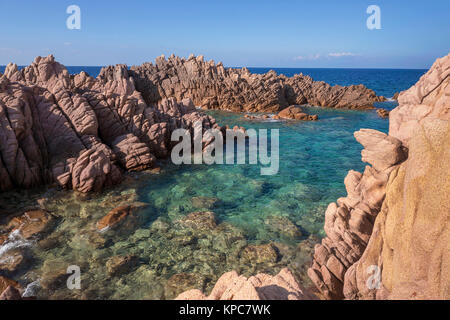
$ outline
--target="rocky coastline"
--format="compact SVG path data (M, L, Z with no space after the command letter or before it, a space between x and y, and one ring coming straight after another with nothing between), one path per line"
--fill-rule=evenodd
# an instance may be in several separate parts
M221 62L205 61L204 57L191 55L186 59L172 55L167 60L164 55L157 58L155 63L145 63L140 66L131 66L130 73L135 82L137 90L141 92L146 102L150 104L165 98L174 98L179 101L186 98L192 99L195 105L207 109L222 109L239 112L278 112L291 105L298 105L307 104L332 108L340 108L363 109L372 108L374 102L386 101L385 97L377 96L374 91L369 89L362 85L342 86L332 86L322 81L314 81L311 77L301 74L290 77L278 75L273 70L261 75L252 73L246 68L239 69L225 68Z
M330 204L325 214L325 229L327 236L315 249L314 262L308 273L317 287L329 299L449 299L450 272L449 261L450 183L450 155L449 151L450 123L450 55L437 60L426 74L412 87L398 95L399 106L390 112L389 119L390 123L389 136L374 130L362 130L355 133L355 138L363 145L362 160L370 164L363 173L350 170L345 181L348 196ZM367 282L374 277L380 277L372 286Z
M31 65L21 70L14 64L9 64L0 79L0 190L4 191L16 188L28 188L55 183L61 187L82 192L95 192L120 182L124 171L139 171L154 167L156 159L167 158L171 149L170 134L179 127L192 130L194 122L202 121L204 130L211 128L226 130L218 125L214 119L197 110L196 105L206 109L226 109L236 111L279 111L293 104L311 104L336 108L370 108L373 103L384 99L362 85L346 87L336 86L332 87L322 82L314 82L310 77L301 75L289 78L270 72L264 75L251 74L245 69L225 69L222 65L204 61L203 57L180 58L172 56L167 60L163 57L157 58L155 65L148 63L129 69L124 64L103 68L96 80L84 72L71 76L65 67L57 62L52 55L45 58L37 57ZM303 115L297 119L316 120L316 116ZM206 148L214 137L203 143Z
M325 299L439 299L448 300L450 296L450 258L449 254L450 232L450 144L450 54L437 60L430 69L415 85L398 96L399 106L389 113L390 122L389 135L370 129L362 129L354 134L357 141L363 145L362 161L369 164L363 173L351 170L344 181L348 195L329 205L325 213L325 238L315 246L312 265L308 270L308 275ZM237 275L225 274L217 283L217 291L229 294L226 299L232 299L234 294L241 299L265 299L265 297L254 293L258 287L254 280L236 280ZM195 290L182 293L178 299L223 299L222 294L212 294L208 297ZM290 283L278 284L279 289L298 285L292 277ZM309 299L305 295L299 299ZM273 295L268 299L277 299Z
M233 248L233 256L229 265L236 266L258 259L279 271L279 275L258 274L252 277L238 276L240 270L226 273L216 282L207 285L193 275L177 274L166 283L167 298L190 299L387 299L449 299L449 238L450 148L448 144L450 133L450 55L437 60L416 85L398 95L399 106L389 113L389 135L374 130L360 129L354 136L363 146L362 160L369 164L363 173L350 171L345 180L347 196L329 205L325 213L325 237L314 249L313 262L307 273L319 292L303 288L288 269L281 269L278 255L282 247L247 244L238 230L226 224L217 225L213 211L195 211L178 219L173 225L159 219L148 236L139 235L145 242L156 235L163 242L173 238L188 250L222 236L224 244L215 255L201 258L221 260ZM307 104L337 108L366 109L384 99L363 86L333 87L302 75L289 78L270 72L264 75L251 74L245 69L225 69L221 63L205 62L202 56L158 58L155 64L148 63L129 69L124 65L103 68L96 79L85 73L72 75L51 56L37 59L22 70L10 63L0 78L0 191L51 185L88 195L129 179L125 173L155 168L158 159L167 158L172 147L169 136L177 128L193 129L194 122L202 121L204 128L226 129L196 107L244 112L278 112L274 118L316 121L318 116L305 114L299 105ZM52 215L52 206L63 205L69 208L74 205L72 200L56 200L47 204L40 198L39 209L26 210L1 227L0 245L19 234L23 240L37 239L44 249L50 240L41 238L59 218ZM139 223L139 209L147 204L131 201L127 195L127 201L108 199L105 210L81 237L95 247L103 248L112 229L134 230ZM0 261L0 299L18 299L25 289L7 277L9 267L13 270L26 261L27 257L18 253L9 256L9 261ZM138 268L141 262L132 254L111 257L104 266L95 261L109 277L115 277L126 270ZM66 281L65 271L55 273L55 265L47 265L48 276L40 283L48 291ZM214 207L213 199L192 198L194 208ZM374 288L367 281L377 269L380 277ZM98 292L93 290L81 298L95 298ZM295 225L290 235L294 238L301 236ZM199 239L191 237L193 229L203 235ZM185 287L197 289L181 293ZM204 147L212 142L203 140ZM290 225L284 220L279 225Z

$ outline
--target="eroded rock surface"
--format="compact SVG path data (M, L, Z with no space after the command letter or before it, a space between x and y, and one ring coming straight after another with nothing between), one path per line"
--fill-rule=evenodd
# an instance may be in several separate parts
M220 277L209 296L205 296L200 290L196 289L187 291L179 295L175 300L305 300L316 299L316 297L303 288L297 283L289 269L284 268L275 276L271 276L263 273L247 278L243 276L239 276L237 272L233 271L224 274Z
M399 106L390 113L390 125L389 136L377 131L364 129L355 133L355 137L364 147L362 154L363 161L370 163L363 174L350 170L345 180L348 195L329 205L325 215L325 231L327 236L315 249L314 260L308 274L317 287L329 299L448 299L450 295L450 258L449 254L450 190L450 122L450 54L435 62L430 70L410 89L401 93L399 97Z
M385 98L376 96L375 92L362 85L355 85L346 87L338 86L332 86L320 81L314 81L311 77L300 74L289 78L283 75L277 75L275 71L270 71L265 74L251 74L247 68L237 69L225 68L221 62L205 61L203 56L197 56L192 55L186 59L172 55L167 59L163 56L158 57L155 62L131 67L131 74L135 80L137 89L141 92L147 103L154 103L165 98L175 98L179 101L186 98L192 99L195 105L208 109L225 109L235 111L258 111L277 112L290 105L301 104L307 104L337 108L371 108L374 102L386 100Z
M310 115L306 114L300 106L292 105L294 106L288 106L290 107L284 109L278 113L277 118L286 119L300 120L307 121L311 121L318 120L318 116L316 115Z
M120 65L104 68L96 80L84 72L73 76L69 75L68 71L51 56L45 58L37 57L31 65L21 70L14 64L9 64L0 79L0 191L16 188L29 188L54 182L63 187L84 192L97 191L121 181L123 170L136 171L154 167L156 158L168 157L172 146L170 136L173 130L180 128L191 129L196 121L201 121L205 129L214 128L220 129L212 118L196 111L192 101L188 99L180 99L179 103L172 99L160 99L151 105L146 103L140 92L136 90L134 80L129 75L126 65Z

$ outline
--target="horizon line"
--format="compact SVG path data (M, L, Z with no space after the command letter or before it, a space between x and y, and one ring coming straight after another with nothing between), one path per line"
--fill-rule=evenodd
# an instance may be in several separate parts
M240 69L245 68L249 69L250 68L257 69L255 68L262 69L320 69L344 69L367 70L427 70L430 68L412 68L390 67L293 67L261 66L224 66L225 68ZM65 67L92 67L101 68L110 66L114 66L120 64L125 64L129 68L133 66L139 66L146 63L155 63L153 62L144 62L140 64L130 64L122 63L103 65L67 65L60 63ZM31 65L31 63L27 65L18 65L19 68L24 67ZM6 67L7 64L1 64L0 67Z

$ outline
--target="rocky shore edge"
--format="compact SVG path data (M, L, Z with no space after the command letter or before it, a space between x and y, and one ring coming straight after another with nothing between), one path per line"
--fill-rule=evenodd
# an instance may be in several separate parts
M178 128L193 130L193 123L201 120L204 130L215 128L224 131L229 129L220 127L213 118L197 110L196 105L206 109L224 109L236 111L282 111L275 119L317 120L317 116L309 116L294 106L305 103L336 108L369 108L373 103L384 99L362 85L345 87L329 85L323 82L316 82L307 76L299 75L289 78L272 72L262 75L252 74L246 69L225 69L221 63L207 62L200 56L186 59L172 56L167 60L163 57L157 58L155 64L147 63L129 68L125 65L104 67L96 79L83 72L73 76L51 55L45 58L37 57L31 65L20 70L15 64L9 63L0 79L0 191L33 187L55 183L61 187L82 192L95 192L120 182L125 171L139 171L154 167L157 159L167 158L173 145L170 139L171 133ZM204 148L214 140L213 136L203 141ZM233 129L243 131L243 127Z
M344 181L348 195L329 205L325 213L324 229L327 236L315 246L312 266L308 270L308 275L325 299L450 299L450 182L450 54L437 60L426 74L412 87L398 95L399 106L389 113L389 135L370 129L362 129L353 135L363 145L362 160L369 164L363 173L351 170ZM248 279L233 273L224 274L217 283L210 296L206 296L197 290L191 290L180 295L178 299L276 299L281 297L276 294L265 295L261 287L270 288L277 292L290 292L283 299L311 299L285 269L276 276L261 275Z
M351 170L345 180L348 195L329 206L325 215L325 229L327 236L315 249L314 260L308 274L326 299L449 299L449 243L450 184L449 124L450 116L450 55L436 61L430 70L410 89L400 94L398 107L391 112L389 136L374 130L363 129L354 135L363 146L362 159L370 164L362 174ZM102 154L115 149L95 139L104 135L92 135L82 129L99 116L101 110L109 111L116 104L125 110L135 109L142 103L149 108L137 91L133 90L130 95L122 96L129 84L133 87L133 80L121 77L127 67L115 66L119 80L108 80L94 79L82 73L73 77L51 57L37 59L36 64L19 71L15 65L9 65L0 81L1 120L6 118L7 138L16 136L16 153L28 171L15 170L14 181L27 181L46 166L28 166L26 154L32 160L46 159L41 164L50 164L52 159L64 160L69 177L65 186L81 191L86 189L76 187L78 180L91 187L87 191L98 190L108 185L114 175L112 165L121 173L116 162L124 166L132 159L130 167L143 162L146 169L152 161L135 155L138 147L124 148L136 152L121 162L113 151L108 163L103 156L95 155L86 159L68 158L66 154L47 152L43 154L37 153L43 145L48 150L58 151L64 143L78 141L83 147L80 156L90 150L85 146L90 142L91 148L105 148ZM233 299L271 299L284 298L307 299L314 298L291 277L288 270L282 270L277 276L259 275L247 279L232 272L225 274L216 284L211 295L207 297L197 290L179 295L179 299ZM189 100L178 103L170 98L153 107L157 116L164 117L160 109L178 114L174 125L190 123L187 119L200 117L211 126L218 126L213 119L196 111ZM19 226L22 233L28 230L31 236L51 224L52 217L42 210L25 213L21 221L13 221L12 228ZM18 298L15 281L0 276L1 299ZM43 117L49 118L58 119L51 126L63 130L46 132L41 126ZM119 121L129 120L126 130L136 127L134 113L122 113L126 115ZM74 179L74 172L83 172L83 168L90 173L100 168L101 173L93 178L85 173ZM63 140L48 149L46 143L60 137L54 133L63 133ZM0 181L0 186L8 185L9 169ZM62 162L53 162L52 172L58 172ZM15 145L6 138L0 146ZM52 90L44 86L46 82L53 84ZM379 281L368 283L377 274ZM82 83L75 91L73 83ZM0 165L0 174L8 169ZM81 170L74 170L79 160ZM95 118L83 119L92 113ZM99 107L89 114L88 105L91 109ZM47 63L38 67L42 59Z

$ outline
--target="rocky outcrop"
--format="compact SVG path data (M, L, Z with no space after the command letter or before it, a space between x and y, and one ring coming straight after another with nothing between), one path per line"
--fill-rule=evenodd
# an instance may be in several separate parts
M0 277L0 293L3 294L10 286L16 288L20 288L19 284L15 281L5 277L1 276Z
M410 89L401 93L399 97L399 106L390 113L390 125L389 136L373 130L362 130L355 133L355 137L364 147L362 154L363 161L370 163L363 174L351 170L345 180L348 195L329 206L325 214L325 231L327 236L315 249L314 260L308 274L317 287L329 299L448 299L450 283L449 248L450 194L450 154L449 150L450 132L450 55L436 61L430 70Z
M409 139L412 137L413 131L422 126L423 119L440 119L446 121L450 121L449 98L450 55L436 60L431 69L412 87L408 90L401 93L398 98L399 106L390 112L389 134L401 140L405 146L409 147Z
M48 231L52 226L55 218L47 212L42 210L34 210L32 211L28 211L24 213L20 216L12 218L6 226L1 229L5 229L6 237L5 241L8 237L13 237L16 232L22 238L27 240L35 237Z
M22 300L22 298L19 291L15 287L10 285L0 294L0 300Z
M196 56L192 55L186 59L172 55L167 59L163 56L157 58L155 63L146 63L140 66L132 66L130 73L135 81L137 90L140 91L148 104L155 103L165 98L174 98L180 100L187 98L192 99L195 105L207 109L225 109L235 111L256 111L277 112L290 105L301 104L307 104L337 108L371 108L374 102L381 101L386 98L376 96L375 92L361 85L355 85L346 87L329 85L324 82L314 81L311 77L300 74L289 78L283 75L278 75L273 70L263 75L250 73L246 68L239 69L225 68L221 62L205 61L203 56Z
M390 114L389 110L382 108L378 108L377 111L378 116L384 119L388 118L389 116L389 112Z
M293 106L289 106L289 107L284 109L278 113L276 118L279 119L290 119L294 120L313 121L318 120L318 116L316 115L309 115L305 113L301 107L301 106L294 105Z
M400 141L375 130L364 129L355 133L355 137L364 147L362 154L363 161L371 164L373 166L367 166L363 174L352 170L348 174L344 181L347 192L347 197L338 199L337 203L331 203L326 210L324 227L327 237L323 239L321 244L316 246L313 265L308 271L308 275L325 296L331 299L343 298L343 291L345 271L360 258L370 238L375 218L380 209L384 199L386 186L390 173L406 156Z
M127 67L123 65L104 68L96 80L83 72L74 76L70 76L66 68L54 60L53 55L45 58L37 57L31 65L19 71L15 64L9 64L0 80L0 191L16 188L28 188L54 182L63 187L84 192L97 191L121 181L123 170L131 171L142 170L153 167L156 159L167 157L172 147L169 136L177 128L191 129L196 121L201 121L205 129L219 128L214 119L197 112L191 100L184 99L177 102L173 99L160 100L150 105L145 102L140 92L136 90L133 78L129 76Z
M167 60L160 56L154 65L150 63L129 69L124 64L103 68L96 80L84 72L73 76L51 56L44 58L38 56L31 65L20 70L15 64L9 64L0 78L0 191L16 188L29 188L45 184L55 183L64 188L85 192L98 191L122 181L122 172L145 170L154 166L156 159L168 157L173 146L170 140L171 133L178 128L193 129L194 123L201 121L204 130L216 127L224 132L227 128L220 128L214 119L196 111L195 105L206 108L257 111L278 111L292 104L309 104L339 108L366 108L382 98L363 86L332 87L322 82L314 82L310 77L299 75L290 78L271 72L264 75L251 74L247 69L225 69L221 63L205 62L202 57L179 58L172 56ZM211 136L202 142L206 148L215 138ZM314 116L303 117L297 112L295 117L314 120Z
M275 276L271 276L266 274L258 274L249 278L243 276L239 276L236 271L232 271L224 274L220 277L209 296L205 296L200 290L195 289L187 291L179 295L175 300L310 300L316 298L298 284L289 270L286 268L281 270L279 274Z

